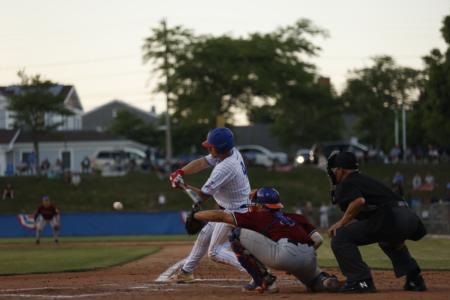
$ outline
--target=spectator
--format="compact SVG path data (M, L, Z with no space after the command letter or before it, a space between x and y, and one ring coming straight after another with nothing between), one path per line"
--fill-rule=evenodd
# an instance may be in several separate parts
M436 163L436 165L439 161L439 153L437 149L437 148L430 144L428 147L428 158L431 163Z
M450 182L447 182L446 187L446 192L443 199L446 202L450 202Z
M402 197L404 196L404 187L403 189L404 183L404 176L398 171L397 171L394 176L392 182L392 190Z
M89 157L85 156L81 163L82 174L89 174L90 172L91 165L91 161L90 161Z
M407 162L414 162L412 150L410 147L407 147L404 152L404 160Z
M422 147L421 146L417 146L414 152L414 158L416 162L422 162L422 161L424 157L424 152Z
M15 195L15 193L11 183L7 183L4 189L3 188L2 199L5 200L7 198L14 199Z
M434 190L436 183L435 185L435 180L433 175L429 172L427 172L425 177L424 178L424 184L420 187L420 191L431 192Z
M27 160L28 171L30 175L32 175L36 174L36 156L34 151L33 151L28 155Z
M391 162L395 164L399 162L401 155L401 149L399 145L395 145L391 150L390 152L390 156Z
M136 170L137 164L135 159L133 158L131 158L128 162L127 166L128 172L134 172Z
M55 170L60 176L63 172L63 165L61 160L59 159L57 159L55 163Z
M59 178L61 177L63 172L62 171L62 164L60 160L58 158L53 166L52 165L47 175L47 177L51 179L54 178Z
M422 185L422 177L417 173L416 173L413 178L412 181L412 187L413 191L415 191L419 190Z
M46 159L43 160L40 167L41 168L41 172L44 176L47 175L48 172L51 166L49 161L47 157Z
M434 187L435 183L435 179L433 175L429 172L427 172L427 173L424 180L425 182L425 184L433 185Z
M328 206L324 203L322 203L319 209L320 217L320 227L324 229L328 229L329 225L329 206Z

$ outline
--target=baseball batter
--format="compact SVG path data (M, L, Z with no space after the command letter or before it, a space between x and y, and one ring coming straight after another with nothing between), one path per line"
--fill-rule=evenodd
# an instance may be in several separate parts
M40 235L44 228L46 224L50 224L52 228L54 241L56 243L60 242L59 241L60 213L58 209L51 202L49 196L43 196L41 205L39 205L34 215L35 222L36 236L36 244L40 244Z
M247 285L244 289L262 292L267 291L271 293L279 291L276 285L276 277L268 273L267 267L287 272L293 275L308 287L308 291L337 291L339 286L337 278L321 271L317 265L315 249L321 245L323 239L320 235L304 216L297 214L286 214L281 211L282 205L279 194L274 188L260 188L251 195L252 203L250 212L232 212L215 210L195 212L194 218L203 221L217 221L236 226L230 239L234 251L239 261L253 279L253 288Z
M223 127L213 129L208 133L207 138L201 145L209 151L209 155L193 161L188 164L181 169L177 170L170 175L170 180L173 187L177 187L178 183L177 178L180 176L194 174L212 167L213 169L208 179L201 189L189 186L193 190L198 193L203 200L213 197L219 207L225 211L236 212L243 212L247 211L248 201L248 196L250 192L250 185L244 160L239 152L234 146L234 141L233 134L230 129ZM229 246L228 237L233 227L228 224L210 222L201 230L193 247L183 266L170 279L177 282L188 282L194 280L193 272L198 265L202 257L207 253L210 258L214 261L227 264L233 266L243 272L243 269Z

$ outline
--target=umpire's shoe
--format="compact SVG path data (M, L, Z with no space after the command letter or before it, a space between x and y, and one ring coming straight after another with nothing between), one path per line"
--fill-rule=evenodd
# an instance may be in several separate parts
M367 280L363 280L350 282L345 283L345 285L340 288L339 292L344 293L372 293L376 292L376 289L372 279L365 279Z
M420 274L417 274L417 275L413 277L407 276L406 282L404 286L404 290L409 291L426 291L427 289L425 282L423 278Z

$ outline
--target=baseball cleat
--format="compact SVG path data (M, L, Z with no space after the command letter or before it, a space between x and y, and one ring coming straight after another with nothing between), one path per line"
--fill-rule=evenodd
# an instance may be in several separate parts
M276 277L270 274L265 277L261 286L257 286L254 280L252 279L248 284L244 286L242 290L246 292L251 291L255 291L259 293L265 293L263 292L272 293L278 293L279 289L276 282Z
M339 292L344 293L372 293L376 292L376 289L372 279L366 279L368 280L363 280L351 282L346 282L345 285L340 288Z
M40 244L40 240L38 238L35 242L35 244L39 245Z
M185 271L181 268L171 276L170 275L169 280L178 283L187 283L191 282L195 280L193 273L190 273Z
M254 280L252 278L251 281L242 288L242 291L254 291L257 287L257 286Z
M425 282L422 276L420 275L418 275L414 278L407 278L407 279L403 288L407 291L426 291L427 289Z
M322 282L324 289L324 291L329 292L338 292L340 288L340 283L336 276L327 274L328 276Z

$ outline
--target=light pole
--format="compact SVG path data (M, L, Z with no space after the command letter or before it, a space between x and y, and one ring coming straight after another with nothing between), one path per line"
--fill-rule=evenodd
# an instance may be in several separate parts
M169 93L170 95L169 80L169 66L168 57L169 49L167 38L167 26L165 18L162 22L163 26L164 46L165 44L164 51L164 69L166 84L165 83L166 105L165 122L166 128L165 132L166 140L166 162L169 170L172 162L172 139L171 135L170 112L169 114L170 106L170 100Z

